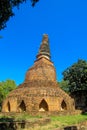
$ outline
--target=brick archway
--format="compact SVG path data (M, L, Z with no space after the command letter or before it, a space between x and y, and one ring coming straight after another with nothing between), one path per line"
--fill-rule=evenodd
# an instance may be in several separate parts
M67 110L67 105L65 101L63 100L61 104L61 110Z
M47 102L43 99L42 99L39 105L39 111L49 111Z
M22 100L19 106L20 112L26 111L26 106L24 100Z

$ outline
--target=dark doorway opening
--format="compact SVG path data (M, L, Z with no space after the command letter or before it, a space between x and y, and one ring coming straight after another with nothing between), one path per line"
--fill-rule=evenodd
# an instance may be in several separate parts
M25 111L26 111L26 106L23 100L22 101L19 107L22 112Z
M47 103L44 99L40 102L39 107L39 111L48 111L48 104Z
M63 100L61 104L61 109L63 110L67 110L67 106L64 100Z
M10 104L8 100L7 107L8 112L10 112L11 108L10 110Z

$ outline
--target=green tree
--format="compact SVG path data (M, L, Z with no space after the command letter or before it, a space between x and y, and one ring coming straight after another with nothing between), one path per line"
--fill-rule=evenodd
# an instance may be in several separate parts
M58 83L61 89L65 91L67 93L69 93L68 82L63 80Z
M0 0L0 30L5 28L6 27L6 23L10 18L10 17L14 16L13 8L15 7L19 7L20 3L21 5L22 3L28 1L26 0ZM40 1L38 0L30 0L33 7L35 5L36 3L36 2Z
M14 90L17 86L14 80L12 80L8 79L8 80L0 82L0 110L1 108L2 102L6 97L9 93L10 91Z
M87 90L87 62L84 60L80 60L82 59L78 60L78 62L73 64L73 65L66 69L63 73L64 79L63 77L64 81L67 81L68 82L69 92L72 92L80 90Z

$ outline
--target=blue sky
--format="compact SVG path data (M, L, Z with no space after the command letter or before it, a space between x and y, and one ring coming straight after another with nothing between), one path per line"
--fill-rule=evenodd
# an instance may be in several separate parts
M57 75L57 79L59 82L62 78L62 73L66 68L70 66L74 63L77 62L78 59L82 59L87 60L87 0L53 0L40 0L33 9L29 1L28 1L20 6L19 10L15 8L14 10L15 14L15 16L10 19L7 23L7 28L6 28L0 32L0 33L3 37L0 41L0 81L5 81L3 80L10 79L15 80L16 83L19 84L23 82L25 77L26 72L33 64L36 59L36 56L38 52L41 42L43 33L44 34L45 33L49 35L50 47L52 60L56 69Z

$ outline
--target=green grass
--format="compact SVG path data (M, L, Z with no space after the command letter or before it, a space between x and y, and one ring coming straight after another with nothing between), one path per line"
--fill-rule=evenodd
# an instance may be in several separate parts
M70 115L72 116L66 115L68 116L51 116L51 120L54 122L60 122L58 123L62 125L60 126L67 126L75 124L77 124L86 120L87 120L87 115Z
M36 115L38 116L34 116L27 114L29 113L25 113L23 114L18 115L15 117L14 115L14 119L18 121L25 120L29 120L34 121L36 119L42 118L42 116Z

